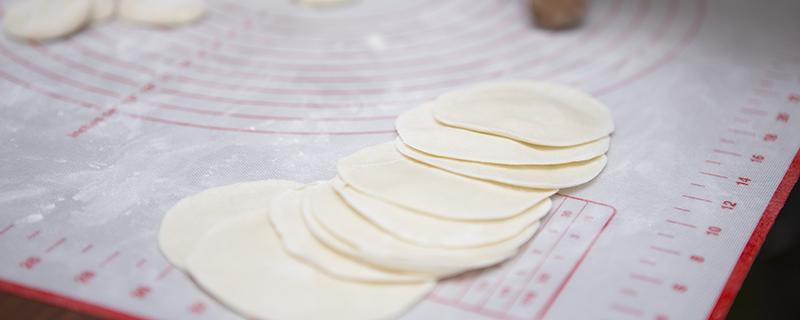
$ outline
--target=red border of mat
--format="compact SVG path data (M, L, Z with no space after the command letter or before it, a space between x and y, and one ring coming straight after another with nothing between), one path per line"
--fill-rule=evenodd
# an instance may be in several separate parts
M709 320L720 320L725 318L753 262L778 214L783 207L789 194L800 177L800 150L798 150L782 180L779 184L740 256L719 297L709 316ZM72 310L110 319L136 320L145 318L84 301L72 298L56 293L16 283L0 278L0 290L27 298L41 301Z
M708 318L711 320L721 320L725 318L732 305L735 298L743 283L752 264L764 242L767 235L779 213L783 207L789 195L800 176L800 150L798 150L782 180L779 184L746 245L740 255L739 259Z

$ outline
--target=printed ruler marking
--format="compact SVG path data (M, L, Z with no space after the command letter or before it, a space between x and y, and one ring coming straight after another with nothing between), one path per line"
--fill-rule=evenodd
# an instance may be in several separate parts
M610 206L568 196L561 196L561 201L551 212L536 237L522 248L520 255L498 267L490 268L465 276L442 282L426 300L490 317L511 319L528 318L543 318L554 303L597 239L615 215L615 210Z
M685 317L679 309L657 310L655 299L635 300L632 297L669 297L671 305L684 305L692 295L681 295L692 289L686 284L698 281L697 276L704 272L711 272L709 261L715 259L716 248L725 245L725 240L738 235L726 231L734 228L736 213L746 204L748 187L761 183L759 174L761 168L771 160L772 150L792 120L792 113L797 111L796 105L800 103L800 97L794 92L796 85L786 87L787 78L792 77L779 69L786 67L781 64L773 64L772 69L764 73L764 78L755 81L754 88L745 100L746 105L731 117L733 122L747 124L741 127L727 128L714 140L717 144L711 147L707 156L690 177L689 186L710 190L710 194L679 193L676 201L670 210L665 210L663 223L653 226L652 241L640 247L640 255L633 263L628 275L629 281L621 281L615 291L618 296L609 303L608 310L615 316L654 318L659 320L678 319ZM663 264L657 264L653 257L668 260ZM703 246L687 246L688 243L703 243ZM741 138L735 140L725 136L731 134ZM706 184L715 187L706 189ZM682 250L674 249L675 244ZM686 270L679 273L674 270Z

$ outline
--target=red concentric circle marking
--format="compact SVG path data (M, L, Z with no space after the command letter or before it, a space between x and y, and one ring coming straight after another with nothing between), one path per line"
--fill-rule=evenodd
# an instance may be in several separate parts
M482 1L454 0L450 1L421 1L406 5L381 5L387 10L349 15L346 10L328 15L308 14L283 8L283 12L255 11L234 3L217 4L208 19L193 27L171 30L148 30L113 24L97 27L66 41L43 45L0 44L0 59L9 61L0 68L1 79L60 101L100 111L112 109L127 117L162 124L222 131L272 134L315 135L393 134L393 118L406 109L454 88L494 79L547 79L574 84L598 95L615 91L657 70L672 59L694 38L701 26L706 8L705 0L618 0L594 4L586 26L579 31L554 34L531 29L521 3L493 0Z

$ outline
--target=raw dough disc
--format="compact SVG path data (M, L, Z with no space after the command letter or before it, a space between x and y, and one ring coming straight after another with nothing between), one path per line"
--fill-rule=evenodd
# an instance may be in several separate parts
M480 179L522 187L549 189L556 189L572 187L583 184L593 179L600 173L607 163L607 157L603 155L590 160L557 165L524 165L520 166L500 165L463 161L433 156L413 149L405 145L399 138L395 143L398 151L407 157L447 171L473 178Z
M402 283L430 281L431 276L418 274L398 273L379 269L356 261L339 254L327 247L312 235L305 225L302 215L303 199L304 190L294 190L283 193L272 201L270 217L275 230L282 240L283 247L289 254L298 259L305 262L321 271L333 276L344 280L383 283Z
M207 10L207 6L204 0L120 0L118 7L118 13L121 18L133 22L161 26L177 26L195 21L203 17Z
M334 190L329 183L310 188L304 200L304 212L309 230L319 239L328 245L327 237L321 234L320 227L349 246L349 249L343 249L337 242L329 244L334 249L345 250L344 254L371 264L393 270L426 273L442 276L450 275L472 269L489 266L500 262L516 254L520 246L529 240L538 228L538 224L534 224L509 240L486 246L462 249L427 248L407 243L391 236L358 215ZM315 221L319 225L312 225Z
M397 131L404 143L418 150L437 156L469 161L513 165L537 165L556 164L587 160L602 155L608 151L611 138L605 137L585 144L569 147L552 147L533 145L502 137L443 125L435 120L431 112L432 104L426 104L406 112L397 118L396 125Z
M509 219L475 222L439 219L397 206L381 200L370 197L346 185L340 179L335 179L332 183L338 194L361 216L386 232L401 240L414 244L427 247L452 248L466 248L487 245L510 239L545 216L550 209L552 204L551 199L546 199L523 213Z
M186 258L193 250L199 240L215 225L238 214L257 211L263 212L269 209L272 199L279 194L288 190L303 186L295 182L279 180L267 180L265 181L246 182L209 189L195 195L183 199L170 209L162 220L158 237L161 250L171 263L180 269L184 267Z
M115 8L115 0L91 0L92 4L92 21L99 21L108 19L114 14Z
M529 82L516 82L511 83L487 85L444 95L434 102L433 113L435 119L447 125L506 137L531 144L550 146L574 146L596 140L609 135L614 129L613 119L608 109L601 103L589 95L578 90L565 86L547 83Z
M29 40L46 40L66 36L75 32L82 28L88 21L92 11L92 6L90 0L19 0L10 5L5 12L3 20L3 26L6 32L14 37Z
M501 185L456 175L409 159L400 154L394 146L394 142L390 142L365 148L340 160L338 164L338 172L341 179L350 186L368 195L411 209L446 219L467 220L485 220L506 219L517 215L555 193L558 190L527 189Z
M199 285L220 301L248 318L269 319L386 319L399 317L432 289L434 282L387 285L345 281L326 275L288 255L283 249L281 242L269 221L268 211L255 214L240 216L214 227L200 242L187 261L187 269Z

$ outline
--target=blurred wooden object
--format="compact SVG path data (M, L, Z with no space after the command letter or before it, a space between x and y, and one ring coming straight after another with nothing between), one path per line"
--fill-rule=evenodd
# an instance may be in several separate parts
M53 306L2 292L0 292L0 319L15 319L38 320L94 320L99 319L94 317Z
M586 15L587 5L585 0L528 0L534 17L534 21L537 26L542 28L555 30L571 28L580 25Z

